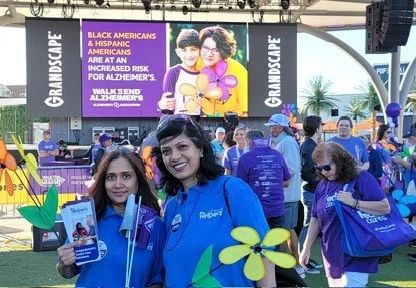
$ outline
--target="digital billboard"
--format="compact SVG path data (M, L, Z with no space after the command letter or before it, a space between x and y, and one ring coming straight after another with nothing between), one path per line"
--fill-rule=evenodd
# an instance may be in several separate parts
M234 113L241 117L268 117L272 114L281 112L287 107L296 107L296 24L269 24L265 25L225 23L141 22L128 22L83 20L81 32L81 70L73 72L72 77L82 82L79 100L82 104L82 117L159 117L164 113L182 113L204 117L223 117L228 113Z

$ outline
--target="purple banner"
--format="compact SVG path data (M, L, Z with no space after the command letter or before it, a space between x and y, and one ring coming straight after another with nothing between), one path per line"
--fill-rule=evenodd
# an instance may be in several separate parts
M33 188L33 192L37 195L41 195L45 193L52 184L55 184L58 190L59 194L67 194L72 193L85 194L88 192L88 188L85 182L91 180L90 170L90 166L64 166L60 167L39 167L38 172L43 181L43 188L35 182L31 176L30 179L30 184Z
M128 23L82 21L82 102L83 117L157 117L161 115L157 110L157 104L161 94L163 77L166 71L166 24L162 23Z

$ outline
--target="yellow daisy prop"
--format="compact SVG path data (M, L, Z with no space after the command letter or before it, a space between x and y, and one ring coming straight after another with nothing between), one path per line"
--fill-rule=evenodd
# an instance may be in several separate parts
M228 265L234 263L246 256L249 256L244 267L244 273L247 278L253 281L257 281L263 278L266 274L266 270L263 262L261 258L265 257L276 265L285 268L291 268L296 265L296 261L293 256L282 252L278 252L274 251L275 247L287 240L290 236L290 232L286 229L278 228L270 229L260 244L260 238L256 230L250 227L244 226L234 228L231 232L231 236L243 244L230 246L225 248L220 252L219 257L220 262Z

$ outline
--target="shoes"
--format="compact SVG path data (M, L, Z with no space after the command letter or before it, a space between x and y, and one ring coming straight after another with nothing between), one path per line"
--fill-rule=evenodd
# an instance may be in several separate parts
M305 270L305 273L310 274L320 274L320 270L318 269L314 269L316 268L310 267L312 266L308 264L308 268L303 270Z
M414 248L416 248L416 239L413 240L409 242L409 247Z
M409 259L415 262L416 262L416 254L409 254L407 255Z
M305 269L299 266L295 267L294 267L297 273L299 274L300 278L304 279L306 277L305 270Z
M319 263L312 259L309 259L309 263L308 266L309 264L312 268L316 269L320 269L324 267L323 266L321 263Z

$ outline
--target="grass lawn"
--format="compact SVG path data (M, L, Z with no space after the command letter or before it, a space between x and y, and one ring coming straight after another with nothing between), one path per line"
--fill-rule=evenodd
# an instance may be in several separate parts
M61 277L56 271L55 266L57 254L56 251L33 252L28 246L17 246L0 247L0 287L73 287L76 278L68 280ZM406 246L402 246L397 249L393 256L393 261L387 264L380 265L380 270L378 274L374 274L370 276L369 287L416 287L416 275L414 274L416 270L416 262L411 262L407 257L407 253L416 253L416 248L410 248ZM308 274L305 280L309 287L327 287L327 281L323 271L318 275L314 275ZM313 248L313 258L321 262L320 248L317 240Z

